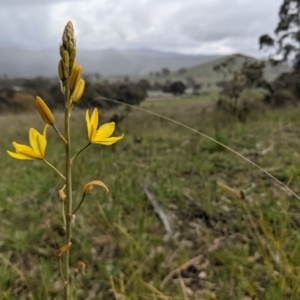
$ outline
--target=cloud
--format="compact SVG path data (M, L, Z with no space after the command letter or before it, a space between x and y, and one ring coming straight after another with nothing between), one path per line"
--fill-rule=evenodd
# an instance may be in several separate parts
M0 42L0 47L21 47L33 49L48 48L54 48L59 43L64 26L68 20L72 20L75 26L76 34L79 47L87 49L100 49L113 47L120 48L149 48L168 51L177 51L195 53L203 52L208 53L223 53L238 52L257 53L257 38L264 33L272 33L277 23L279 6L283 0L197 0L138 0L81 0L71 1L45 0L28 0L24 6L25 0L2 0L0 14L1 37Z
M6 6L4 7L11 6L20 6L24 7L33 6L43 6L54 3L70 2L74 2L79 0L1 0L0 5L1 6Z

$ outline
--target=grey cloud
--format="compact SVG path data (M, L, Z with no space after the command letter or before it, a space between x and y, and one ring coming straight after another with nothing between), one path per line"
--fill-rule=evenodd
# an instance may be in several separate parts
M79 0L1 0L0 2L0 6L6 6L4 7L11 6L20 6L24 7L31 6L44 6L49 4L67 2L72 2L81 1Z
M49 48L58 43L65 23L70 19L74 22L79 47L89 49L110 48L108 47L127 48L138 47L172 51L198 52L202 51L222 53L230 51L257 51L257 39L259 35L273 30L276 25L278 11L282 0L166 0L113 0L51 1L31 0L26 2L33 5L19 9L11 9L7 6L0 10L0 46L15 46ZM25 2L24 0L2 0L2 2L18 4ZM42 3L46 5L33 6L36 3Z

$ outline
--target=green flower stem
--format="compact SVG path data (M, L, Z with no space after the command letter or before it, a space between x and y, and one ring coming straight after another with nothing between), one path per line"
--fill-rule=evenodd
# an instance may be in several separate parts
M66 177L56 168L44 158L43 161L51 168L65 181L66 181Z
M58 258L59 262L60 270L61 277L64 284L65 284L65 280L66 281L64 277L63 272L61 258L62 257Z
M85 150L87 147L91 145L91 143L88 143L88 144L78 151L75 156L71 159L71 164L72 166L73 162L81 152Z
M65 201L61 201L61 207L63 219L64 230L66 230L66 222L65 211L65 207L64 209L65 205Z
M57 133L64 143L66 146L67 142L65 138L60 132L57 127L53 124L52 126L53 128Z
M79 204L76 209L72 212L72 215L74 215L80 207L83 202L85 198L86 194L83 194L82 198Z
M70 126L70 97L69 82L69 78L64 82L65 94L65 114L64 118L65 124L65 138L67 143L65 145L66 172L66 201L65 199L66 205L65 214L66 224L66 228L65 245L69 244L71 240L71 222L70 215L72 211L72 183L71 160L71 149ZM63 269L64 277L67 283L64 287L64 300L70 300L71 298L70 284L69 271L69 251L66 251L63 261Z

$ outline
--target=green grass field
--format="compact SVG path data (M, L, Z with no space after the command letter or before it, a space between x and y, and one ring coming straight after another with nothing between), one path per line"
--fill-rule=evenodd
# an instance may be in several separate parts
M147 101L143 101L141 104L142 109L143 108L150 109L164 108L162 107L169 109L170 107L181 106L183 107L192 106L196 105L198 108L198 104L203 106L207 105L211 105L213 102L217 100L218 96L218 91L213 91L209 93L205 93L200 96L191 96L185 97L177 96L179 97L161 98L148 98Z
M232 299L299 299L300 202L262 172L220 146L180 126L141 111L132 110L126 120L118 126L117 133L124 132L125 138L112 147L92 146L79 156L73 167L74 202L78 203L82 186L92 179L103 180L111 191L106 195L102 189L94 188L77 214L72 238L71 261L74 270L78 261L86 263L86 274L79 273L73 283L75 287L74 299L167 299L171 300ZM37 112L27 115L0 116L1 136L0 168L2 173L0 185L0 299L61 299L61 283L58 263L54 254L64 241L58 191L62 185L61 179L43 163L38 161L29 162L13 160L6 153L14 140L21 143L28 143L28 130L32 125L42 131L43 124ZM238 123L233 117L205 109L206 99L169 99L144 102L142 106L175 119L213 137L252 160L299 193L300 108L294 108L253 113L245 124ZM73 115L73 141L74 153L87 143L84 111L75 111ZM53 131L49 130L46 158L59 169L63 170L63 146ZM173 234L168 238L164 226L142 189L145 183L172 221ZM62 124L62 115L57 113L57 123ZM103 121L108 117L104 111Z

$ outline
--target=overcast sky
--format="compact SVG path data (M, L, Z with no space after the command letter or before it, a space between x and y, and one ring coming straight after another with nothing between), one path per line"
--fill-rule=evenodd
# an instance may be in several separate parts
M258 37L265 33L273 33L278 20L278 11L283 0L60 0L0 0L0 47L18 47L29 49L57 48L60 42L63 29L68 20L72 21L75 28L78 48L93 49L118 48L147 48L166 51L197 54L227 54L239 52L252 55L263 56L263 52L258 51Z

